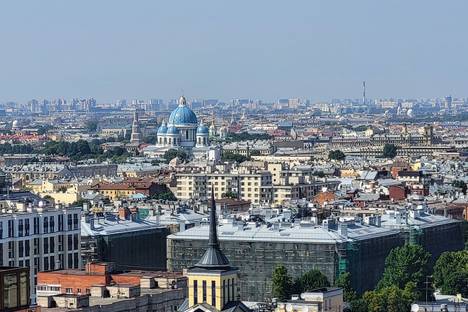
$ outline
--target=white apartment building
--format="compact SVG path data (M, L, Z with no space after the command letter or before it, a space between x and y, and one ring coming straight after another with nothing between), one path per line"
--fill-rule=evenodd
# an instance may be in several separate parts
M176 195L178 199L186 200L191 199L201 199L208 198L211 193L211 184L213 186L215 198L222 198L225 194L230 193L239 194L239 199L247 200L257 204L270 202L272 197L271 192L271 185L272 177L270 172L266 171L257 171L259 172L243 173L223 173L219 172L211 173L179 173L176 175L177 181L177 190Z
M229 193L238 195L239 199L250 201L253 205L266 204L272 204L279 205L286 201L297 200L304 198L310 200L323 188L337 189L338 181L316 181L313 175L313 168L310 166L295 166L290 168L281 163L276 164L267 164L268 171L257 166L219 169L215 171L205 170L195 170L176 173L177 189L175 194L177 198L182 200L197 199L207 199L211 194L211 186L213 186L214 194L217 199L225 197Z
M36 280L37 271L47 271L59 269L81 269L80 232L81 208L46 207L43 202L39 202L36 206L19 202L3 201L0 204L0 266L9 266L30 267L31 293L34 299Z

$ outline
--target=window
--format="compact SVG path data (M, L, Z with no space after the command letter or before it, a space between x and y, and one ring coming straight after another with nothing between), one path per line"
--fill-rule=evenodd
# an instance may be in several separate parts
M59 215L58 218L58 231L63 231L63 215Z
M30 234L30 224L29 220L30 221L29 219L25 219L25 236L29 236Z
M50 229L50 233L53 233L55 229L54 230L55 226L55 220L54 216L51 216L50 218L49 225Z
M73 261L72 254L70 253L67 258L68 259L67 264L68 262L68 267L66 267L70 269L73 268Z
M64 250L63 245L63 235L59 235L58 238L58 250L59 252Z
M226 303L226 280L223 280L222 290L223 302L224 303Z
M8 246L9 258L14 258L15 256L14 243L15 242L12 241L8 242Z
M211 294L212 300L211 304L214 308L216 305L216 283L217 282L213 281L211 283Z
M34 246L33 250L34 248L33 252L34 250L34 255L38 255L39 253L39 238L34 238Z
M230 290L230 279L228 279L227 282L227 302L230 302L231 301Z
M18 244L18 249L19 257L23 257L24 255L24 243L23 241L19 241Z
M77 252L73 254L74 266L72 266L76 269L78 269L79 265L79 259L78 254Z
M207 296L206 290L207 292L206 285L207 287L205 279L202 283L202 296L203 302L206 302Z
M8 237L14 237L14 220L8 220Z
M18 235L19 237L23 237L23 220L18 220Z
M79 214L73 214L73 229L76 230L79 228L78 215Z
M0 221L0 239L4 238L3 237L3 223L4 222Z
M70 233L70 235L68 235L68 248L67 248L69 251L72 250L73 244L73 237Z
M234 279L233 277L231 281L232 295L232 300L236 300L235 295L235 286Z
M55 239L54 237L50 237L50 241L49 246L50 253L54 253L55 251Z
M50 265L50 269L53 270L55 269L55 257L53 256L50 257L50 263L49 261Z
M44 271L48 271L49 269L49 259L48 257L44 257L43 260L44 264L43 262L44 266Z
M196 280L194 280L193 288L194 304L197 304L198 302L198 281Z
M49 241L47 237L46 236L43 240L43 253L45 254L49 253Z
M67 218L68 230L71 231L72 229L72 216L70 213L68 216L67 214Z
M58 259L59 264L57 265L59 265L58 269L63 269L64 267L64 258L63 254L59 254L59 261Z
M78 234L74 234L73 237L74 238L73 241L73 248L74 250L78 250L78 246L79 238Z
M48 217L44 217L43 222L43 233L48 233L49 226Z
M35 217L33 221L34 225L33 223L34 229L34 234L39 234L39 218L37 217Z
M34 258L34 274L38 274L37 273L39 270L40 263L39 262L39 258Z
M66 293L68 294L72 294L73 293L73 289L71 288L66 288Z
M25 257L29 257L30 255L30 242L29 240L25 240L24 242L25 244L25 248L24 246L25 252Z

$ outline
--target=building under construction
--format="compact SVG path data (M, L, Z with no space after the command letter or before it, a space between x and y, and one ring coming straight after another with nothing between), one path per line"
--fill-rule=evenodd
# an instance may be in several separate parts
M288 269L289 274L295 278L312 269L317 269L326 275L332 284L341 272L350 272L353 286L359 293L374 288L380 279L384 269L385 259L392 248L408 243L418 243L431 253L433 262L444 251L463 249L463 236L460 222L440 216L431 215L421 211L412 211L407 214L391 211L382 216L368 217L362 221L351 221L325 220L320 226L309 222L293 223L277 223L269 225L251 223L239 224L231 220L219 221L218 230L222 250L234 265L240 268L241 299L249 301L260 301L271 298L271 278L273 270L277 265L282 264ZM178 271L191 266L202 256L207 244L208 226L202 225L168 236L167 245L167 261L168 269Z

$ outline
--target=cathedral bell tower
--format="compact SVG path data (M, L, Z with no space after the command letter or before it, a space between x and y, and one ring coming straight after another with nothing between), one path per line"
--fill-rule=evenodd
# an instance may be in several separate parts
M230 306L238 302L238 269L230 266L229 261L220 248L217 234L216 215L216 206L214 198L214 193L212 188L208 247L203 256L195 266L189 268L187 272L189 293L188 294L188 306L193 307L202 304L207 304L219 311L224 310L228 305Z

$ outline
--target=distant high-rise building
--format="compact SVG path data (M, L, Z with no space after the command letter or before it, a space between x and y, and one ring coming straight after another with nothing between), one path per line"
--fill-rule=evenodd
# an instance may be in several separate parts
M446 98L445 96L445 109L450 110L452 107L452 98L451 96L447 96Z

